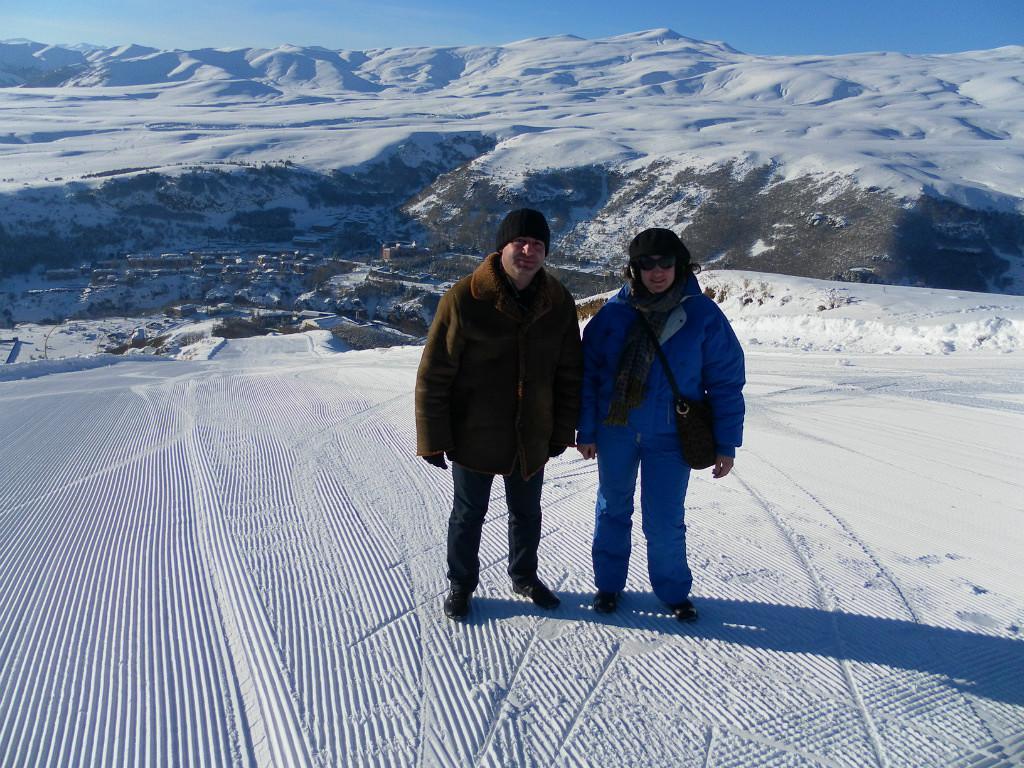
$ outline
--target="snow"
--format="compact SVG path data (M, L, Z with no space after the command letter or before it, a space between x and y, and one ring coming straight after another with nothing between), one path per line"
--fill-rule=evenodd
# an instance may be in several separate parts
M182 347L175 357L181 360L209 360L221 350L225 343L225 338L214 336L208 336L200 340Z
M1024 148L1021 143L1024 109L1020 46L945 55L866 53L837 56L752 57L721 43L700 42L664 29L593 40L567 36L523 41L499 47L408 48L337 52L315 47L162 51L130 46L88 53L89 66L62 87L0 88L2 188L15 192L49 177L98 184L86 175L153 165L168 173L194 163L284 161L319 170L356 167L421 133L473 132L505 139L481 159L482 166L511 179L526 172L601 162L625 171L666 161L676 170L735 162L772 166L780 178L840 175L911 198L929 191L975 207L1024 211ZM83 54L32 43L0 43L0 82L15 81L26 62L46 72Z
M57 324L19 323L12 329L0 329L0 338L19 338L20 347L16 363L20 364L36 361L93 356L106 346L116 347L127 342L137 329L144 329L150 339L166 334L170 345L179 344L188 334L209 335L214 321L198 323L178 320L162 315L150 315L138 317L114 317L95 320L67 319ZM50 310L61 315L59 306Z
M1019 350L1024 346L1024 302L1015 297L958 291L892 286L842 283L753 272L707 271L699 279L705 290L713 290L746 346L810 351L929 354L980 351L1007 353Z
M1024 585L1019 574L1024 468L1024 357L1019 353L1023 300L1004 296L827 283L771 275L704 273L705 286L728 291L722 305L746 341L748 368L746 439L732 474L719 482L695 472L686 501L698 623L682 626L651 596L638 524L627 590L617 613L600 617L591 611L590 543L597 467L569 451L546 468L541 571L564 601L549 613L513 596L505 575L506 523L498 485L481 545L482 581L465 625L443 618L445 524L451 501L451 476L414 457L413 390L419 347L340 353L325 332L226 341L211 360L94 357L0 365L0 765L304 765L1011 766L1024 764ZM1000 342L942 344L950 327L992 327ZM890 348L896 328L919 329L920 347Z
M108 354L97 354L92 356L34 360L25 363L0 366L0 382L33 379L54 374L90 370L118 364L125 361L124 357Z

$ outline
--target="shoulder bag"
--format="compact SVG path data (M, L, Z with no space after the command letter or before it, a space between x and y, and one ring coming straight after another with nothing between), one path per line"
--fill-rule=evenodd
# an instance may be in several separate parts
M656 335L645 317L638 312L639 318L650 338L673 391L675 422L684 460L694 469L702 469L715 465L717 454L712 425L712 413L710 405L706 400L692 400L682 397L666 356Z

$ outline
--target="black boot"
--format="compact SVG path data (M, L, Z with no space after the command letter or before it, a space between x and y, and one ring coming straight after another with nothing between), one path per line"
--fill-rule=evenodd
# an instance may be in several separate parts
M560 604L560 599L545 585L539 579L525 585L513 584L513 591L517 594L524 596L531 600L536 606L546 609L552 609L557 608Z
M452 585L443 605L445 615L450 619L457 621L461 621L467 617L472 593L460 585Z
M697 610L692 602L688 598L681 603L670 606L673 614L676 619L682 622L693 622L697 620L698 616Z
M595 612L605 614L611 613L615 611L617 607L618 597L618 593L614 592L598 591L593 599L592 606Z

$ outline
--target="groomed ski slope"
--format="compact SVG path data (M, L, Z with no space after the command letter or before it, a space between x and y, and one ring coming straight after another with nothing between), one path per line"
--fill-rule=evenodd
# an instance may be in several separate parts
M541 574L562 594L562 608L546 613L512 594L505 574L506 522L498 483L480 551L485 568L469 622L455 625L442 617L444 540L452 477L414 457L413 385L420 349L333 353L304 336L229 341L209 362L138 360L0 384L0 766L870 766L1018 766L1024 764L1024 587L1020 574L1024 468L1024 360L1019 353L945 357L750 351L747 438L731 477L714 482L706 470L691 480L687 517L699 623L680 626L650 594L638 518L628 590L616 615L592 613L589 550L597 466L569 453L548 464Z

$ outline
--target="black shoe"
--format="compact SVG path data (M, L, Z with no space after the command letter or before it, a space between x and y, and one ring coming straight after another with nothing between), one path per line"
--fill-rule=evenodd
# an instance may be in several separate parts
M598 591L593 599L592 606L596 613L606 614L614 612L617 608L618 596L617 592Z
M670 606L671 611L676 619L682 622L693 622L697 620L698 616L697 610L693 603L688 598L684 602Z
M443 610L447 618L454 620L460 621L466 618L468 614L470 601L472 593L458 586L453 586L450 590L444 602Z
M546 609L552 609L557 608L560 604L560 599L546 586L538 580L537 581L524 585L513 584L513 591L517 594L524 596L531 600L536 606Z

